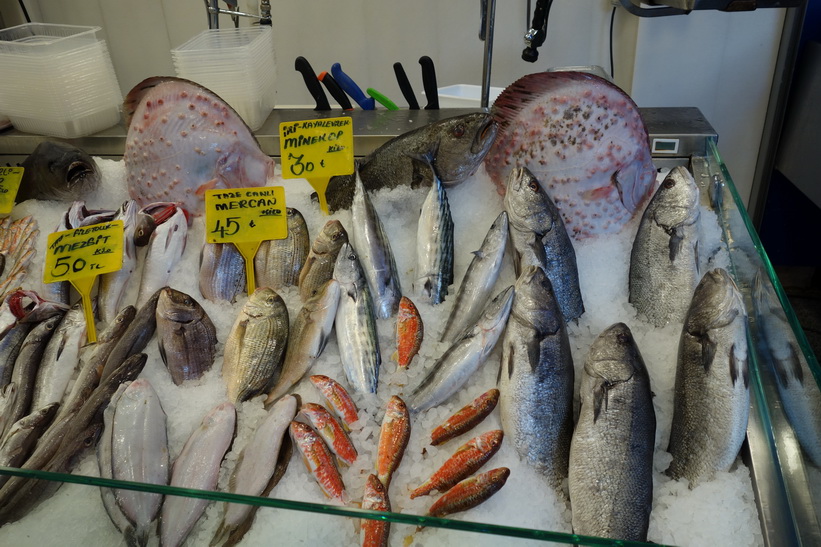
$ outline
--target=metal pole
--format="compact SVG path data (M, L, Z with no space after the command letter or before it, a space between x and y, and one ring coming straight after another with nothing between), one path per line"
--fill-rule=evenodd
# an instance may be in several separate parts
M486 14L486 33L484 43L484 57L482 86L481 107L486 110L489 106L490 88L492 54L492 50L494 34L495 12L496 0L488 0Z

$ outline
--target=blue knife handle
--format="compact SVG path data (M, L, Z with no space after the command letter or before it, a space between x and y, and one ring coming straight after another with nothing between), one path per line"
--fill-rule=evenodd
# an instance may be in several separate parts
M355 82L346 74L342 71L340 63L333 63L331 70L332 75L341 88L358 103L363 110L375 110L375 102L373 98L367 97Z

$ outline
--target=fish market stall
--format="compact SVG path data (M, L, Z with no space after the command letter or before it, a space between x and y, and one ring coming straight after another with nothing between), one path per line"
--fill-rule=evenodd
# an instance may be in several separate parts
M372 321L381 362L372 392L357 389L345 370L351 338L341 339L340 320L309 372L284 392L299 394L306 423L308 404L326 402L318 383L307 376L326 376L346 385L358 410L348 425L353 454L337 451L339 481L321 485L306 466L313 456L283 452L287 468L269 492L253 497L228 493L245 449L267 422L267 392L244 401L226 385L237 318L250 324L249 296L240 288L234 297L216 303L204 297L201 263L207 233L202 217L193 217L179 261L165 283L195 300L213 324L213 357L213 364L178 378L168 364L171 342L163 336L175 328L156 319L156 333L144 345L145 361L131 387L144 393L148 384L164 412L167 441L166 475L175 460L182 467L192 451L211 456L209 471L194 472L192 481L150 485L135 474L129 483L108 477L98 454L117 447L116 416L134 395L127 390L112 396L111 411L95 450L76 451L80 456L70 472L4 469L3 474L66 483L22 518L12 517L0 528L1 542L20 545L53 541L55 532L73 543L157 542L158 534L194 545L225 542L228 501L259 509L239 525L244 546L268 543L359 544L366 516L390 520L390 545L498 544L500 537L594 545L615 544L614 540L573 535L575 524L561 479L558 486L517 452L514 432L505 425L504 402L471 431L445 443L432 444L430 434L450 416L497 386L498 378L511 365L510 348L498 332L499 342L443 405L427 404L416 388L447 353L450 343L439 341L457 304L456 291L507 203L484 164L461 184L446 188L453 239L453 282L435 305L418 296L417 234L430 189L401 186L368 192L394 253L399 286L414 302L425 331L416 357L403 367L390 356L398 348L396 319L390 312ZM656 327L646 311L639 315L629 297L631 255L642 214L619 220L624 226L597 235L572 239L585 311L567 323L568 348L574 370L572 414L582 420L589 353L599 335L614 323L624 323L645 365L656 429L650 431L649 483L652 500L646 540L655 543L688 545L711 544L736 545L813 544L818 537L820 471L811 461L811 428L804 434L788 399L817 396L818 366L786 301L718 153L715 136L698 112L643 108L658 171L650 188L664 183L676 166L686 166L697 186L698 271L725 269L738 287L748 321L747 340L731 351L748 354L749 421L741 454L728 469L691 488L688 479L673 479L665 473L674 457L667 451L675 410L676 360L684 317ZM421 494L421 486L459 448L484 435L497 436L480 472L508 468L501 487L481 505L443 517L429 516L435 496ZM128 199L124 129L117 127L74 141L93 156L101 177L97 190L83 197L88 210L115 209ZM367 112L353 111L356 155L368 154L393 137L465 111ZM338 220L354 241L357 206L325 216L311 197L312 188L305 179L282 179L279 159L273 175L285 189L287 206L300 212L312 243L330 220ZM165 495L161 522L119 531L107 496L133 489ZM381 464L382 441L391 420L402 424L404 414L396 408L395 395L407 402L412 411L401 449L378 479L389 493L391 513L372 502L370 476ZM47 236L65 214L68 203L31 199L16 206L11 218L35 217L40 227L34 248L45 249ZM255 134L265 155L279 155L278 123L315 116L315 112L277 111ZM293 334L304 303L298 286L284 286L268 297ZM42 138L14 132L0 137L0 149L24 158ZM509 251L502 260L492 297L518 285L514 257ZM202 516L180 530L164 530L184 521L180 507L199 499ZM31 287L44 295L48 289L41 283L42 257L39 253L29 265ZM125 289L125 302L138 302L140 290L139 265ZM803 377L806 390L800 397L793 379ZM149 251L138 247L137 264L148 259ZM677 155L661 145L677 138ZM290 437L300 446L304 436L292 429ZM235 399L236 414L225 410L228 399ZM82 348L84 361L92 358L93 347ZM677 116L691 123L683 132ZM337 278L342 295L347 279ZM284 424L271 424L282 435Z

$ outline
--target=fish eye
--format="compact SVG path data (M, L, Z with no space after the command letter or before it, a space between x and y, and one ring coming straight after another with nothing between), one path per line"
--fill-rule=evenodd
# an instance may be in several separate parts
M465 134L466 130L465 126L462 124L458 124L453 128L452 132L453 136L457 137L457 138L461 137Z
M539 185L537 181L533 180L531 180L528 185L531 190L535 192L537 192L539 189Z
M672 188L676 185L676 181L672 178L668 178L664 180L663 184L664 188L668 189Z

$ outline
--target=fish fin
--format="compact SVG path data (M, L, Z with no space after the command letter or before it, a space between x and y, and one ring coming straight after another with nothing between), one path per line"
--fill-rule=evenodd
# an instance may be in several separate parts
M201 185L194 191L197 196L205 196L206 191L214 189L218 183L218 179L214 178Z
M735 349L736 345L734 343L730 349L729 353L730 371L732 383L735 384L739 378L742 378L745 388L749 388L749 371L747 359L736 359Z
M706 372L708 372L715 356L716 348L716 344L706 336L699 337L702 349L701 362Z
M623 190L621 183L618 178L620 170L615 170L611 176L611 182L617 191L619 196L619 200L626 209L632 211L632 208L628 207L625 202Z
M480 248L479 250L473 251L472 254L476 257L482 259L486 258L482 250Z
M669 258L670 262L674 262L681 250L684 239L683 230L678 226L667 232L670 236L669 245Z
M594 423L597 421L603 406L605 411L607 408L607 398L609 386L609 382L602 381L594 388L593 393L594 412L593 419Z
M162 337L158 337L158 347L160 356L164 364L167 366L168 362L167 360L167 356L164 345L164 341Z
M536 337L534 331L534 335L527 342L526 348L528 361L530 365L531 372L535 373L539 365L541 351L540 350L540 342Z
M695 267L697 276L697 279L701 277L700 267L699 244L698 239L696 239L694 246Z
M797 381L802 385L804 384L804 380L803 371L795 346L791 343L789 345L790 353L790 357L789 359L793 369L793 374Z
M514 370L515 356L515 348L511 345L506 365L507 371L507 376L509 380L511 378ZM500 372L501 374L501 369Z

